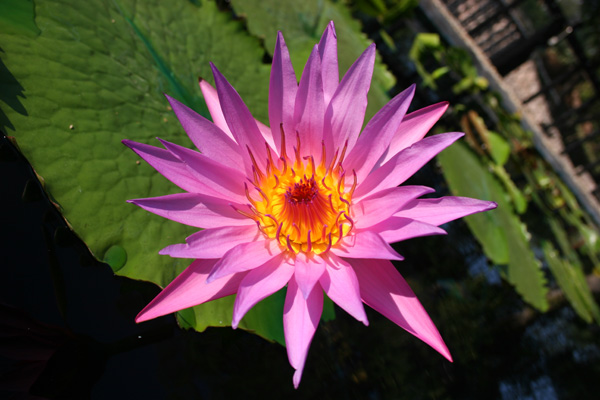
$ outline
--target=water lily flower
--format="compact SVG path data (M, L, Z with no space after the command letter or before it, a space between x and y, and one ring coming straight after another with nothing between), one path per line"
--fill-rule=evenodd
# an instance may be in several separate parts
M186 192L130 201L151 213L202 229L188 237L185 244L168 245L160 254L196 260L139 313L135 321L143 321L236 293L232 324L235 329L246 312L258 302L287 285L283 320L288 359L295 371L292 383L298 388L310 343L321 317L324 293L337 305L367 326L364 302L451 360L451 355L431 319L391 261L404 259L389 244L414 237L446 233L438 226L457 218L496 207L492 202L460 197L420 198L434 190L423 186L399 186L433 157L464 134L446 133L423 138L445 111L448 103L440 103L406 114L415 90L414 85L397 95L372 118L361 133L375 58L375 45L369 46L339 81L336 33L331 22L313 49L298 83L282 33L278 34L273 57L269 93L269 127L254 119L238 93L211 63L216 89L202 79L199 84L212 118L212 123L171 97L166 97L187 134L200 152L160 139L164 149L126 140L122 141L164 176Z

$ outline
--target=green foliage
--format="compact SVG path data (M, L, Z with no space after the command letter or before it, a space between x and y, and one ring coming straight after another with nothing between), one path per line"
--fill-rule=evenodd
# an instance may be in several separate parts
M600 322L600 310L594 299L586 280L582 269L580 265L571 263L567 260L560 257L553 245L549 242L544 242L543 247L544 255L549 267L568 300L580 317L590 324L592 321Z
M491 119L495 121L494 131L488 130L488 123L476 112L463 104L455 108L455 112L461 116L460 121L461 129L465 131L468 144L476 151L486 167L503 186L504 195L492 197L499 205L499 209L506 208L511 215L505 215L497 220L496 230L482 218L467 217L469 226L491 260L500 265L508 255L509 261L505 276L530 303L544 310L547 306L546 300L540 299L547 289L541 289L544 277L532 273L538 263L530 249L529 235L520 218L512 212L511 208L525 218L529 216L528 203L532 200L538 212L542 212L550 229L541 232L541 237L561 243L561 252L569 259L564 261L549 250L545 252L546 262L554 267L551 271L564 292L570 292L566 297L581 316L588 322L591 311L583 313L581 303L573 293L573 286L565 281L567 267L583 271L578 255L570 242L581 240L585 244L579 248L589 259L593 265L598 265L598 232L580 208L575 198L535 150L529 133L523 129L518 116L510 114L502 107L500 94L487 91L487 81L479 76L470 56L465 50L444 46L436 34L421 34L416 37L410 53L425 84L436 89L441 77L451 77L452 91L456 94L462 93L478 101L477 107L492 115ZM453 147L440 156L446 176L453 192L464 194L469 192L465 181L480 187L472 189L472 197L486 198L487 185L474 178L473 174L482 176L489 175L482 165L470 165L474 169L464 167L465 160L458 156L453 158L447 155L461 151ZM569 241L562 225L555 221L554 215L557 211L563 221L576 231L579 237ZM516 172L526 178L526 185L519 187L512 178ZM516 264L520 258L530 273L519 272ZM588 297L595 306L585 305L589 311L596 307L592 297ZM426 63L434 71L430 74L425 67ZM498 229L503 230L505 238L497 234ZM585 281L578 280L582 285L586 285ZM462 169L463 181L459 178ZM584 290L580 285L579 292Z
M4 0L0 2L0 23L3 27L2 30L15 34L20 34L31 37L34 37L40 34L40 30L35 22L35 16L33 0Z
M285 38L298 79L300 78L303 67L314 46L318 42L323 31L330 21L334 21L338 40L338 47L340 78L371 42L366 37L361 31L361 26L351 15L348 9L343 4L326 1L310 0L298 2L282 2L278 0L232 0L232 6L236 12L246 17L249 32L264 39L266 48L271 54L274 49L277 29L285 33ZM394 78L378 60L375 66L372 83L368 96L369 101L365 120L367 121L390 100L387 92L395 82Z
M425 85L433 89L437 89L436 81L445 75L451 73L458 77L458 82L455 83L452 89L455 94L460 94L464 92L476 92L487 89L488 83L486 79L478 75L476 68L471 61L470 56L466 50L454 47L448 48L442 44L441 40L438 34L430 33L418 33L415 38L412 46L409 52L410 59L414 62L415 66ZM432 72L429 72L426 67L426 60L431 56L440 66L434 68Z
M469 227L482 246L485 253L494 263L507 266L503 271L504 277L512 284L520 295L530 304L541 311L545 311L548 307L546 296L547 290L544 277L539 264L532 252L526 229L512 209L511 205L507 200L508 196L504 188L496 180L481 164L476 156L463 143L457 143L438 155L438 160L442 166L443 172L452 192L457 195L485 199L495 201L498 205L497 209L489 212L473 215L465 218Z
M156 136L185 145L191 145L162 95L165 91L207 115L197 83L198 76L210 77L209 61L213 61L235 86L257 117L266 121L269 66L262 63L264 51L259 40L248 35L241 23L232 20L231 15L219 11L213 2L205 1L198 6L186 1L171 2L123 0L119 2L94 0L84 2L49 0L36 2L35 21L30 8L28 16L0 26L2 69L2 130L12 129L20 148L46 183L46 188L59 205L63 215L96 257L109 263L117 273L131 278L151 281L164 287L189 264L189 260L173 259L156 253L166 245L183 241L194 229L153 215L127 203L127 199L158 196L176 192L177 188L144 163L139 163L137 156L119 142L126 138L154 145ZM197 329L228 324L231 319L231 298L218 303L211 303L196 311L192 326ZM271 318L271 311L250 315L240 326L269 338L281 340L275 331L280 328L280 322L260 318ZM260 307L282 308L281 296ZM34 33L36 24L40 34L24 35L24 29Z
M399 18L407 15L413 11L418 5L418 0L354 0L351 4L352 11L360 12L370 16L376 18L384 25L396 22Z

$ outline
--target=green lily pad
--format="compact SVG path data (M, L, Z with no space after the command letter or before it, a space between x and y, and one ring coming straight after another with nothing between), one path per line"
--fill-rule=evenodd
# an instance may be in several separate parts
M126 264L127 260L127 253L124 248L118 245L114 245L107 250L104 256L103 261L108 264L114 271L118 271L120 269Z
M463 143L455 143L438 155L438 160L442 166L443 172L452 192L456 195L495 201L498 205L497 209L483 213L467 216L465 220L476 238L482 246L485 253L493 263L507 266L504 276L515 288L525 301L541 311L547 310L548 306L546 298L547 289L540 264L531 250L525 225L521 223L519 217L514 213L507 194L502 186L494 177L479 161L475 154L468 149Z
M38 35L40 31L35 22L34 4L32 0L3 0L0 4L0 21L5 31L34 37Z
M581 265L573 264L559 256L553 245L549 242L543 242L543 248L544 254L549 267L569 302L580 317L590 324L594 319L600 323L600 309L594 299L594 297L587 283Z
M214 2L162 1L39 0L27 16L36 18L31 24L19 23L34 33L37 25L40 34L25 34L4 23L0 24L2 101L0 117L1 129L16 137L19 147L45 182L46 188L71 226L97 258L106 260L119 275L150 281L164 287L189 264L189 260L176 259L156 254L165 246L183 241L194 229L159 217L126 203L127 199L165 195L180 191L120 143L125 138L155 145L156 136L184 145L192 145L169 107L163 92L170 94L206 115L206 110L197 82L199 76L211 79L209 61L213 61L238 90L256 117L266 122L269 66L263 63L264 51L260 41L248 34L242 23L233 20L231 14L219 11ZM271 314L283 306L282 300L276 296L266 308L243 321L242 326L263 336L277 340ZM231 323L231 312L216 302L202 306L190 323L197 329Z

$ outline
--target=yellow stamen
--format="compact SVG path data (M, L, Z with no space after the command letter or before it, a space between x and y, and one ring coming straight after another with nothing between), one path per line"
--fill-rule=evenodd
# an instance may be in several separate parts
M281 157L274 160L268 145L265 174L259 169L250 150L248 149L253 165L253 183L261 199L252 198L246 186L246 195L251 204L250 208L256 215L243 214L257 221L260 231L267 237L278 241L281 247L293 254L301 252L308 254L321 254L327 252L354 228L354 222L350 217L352 194L356 186L356 175L353 170L354 183L348 192L345 187L346 173L342 164L348 144L346 142L341 151L341 157L337 159L339 148L335 153L334 157L326 167L325 145L323 140L321 161L317 166L313 155L301 157L301 150L300 134L296 133L297 143L294 149L294 160L290 159L285 152L285 133L281 124Z

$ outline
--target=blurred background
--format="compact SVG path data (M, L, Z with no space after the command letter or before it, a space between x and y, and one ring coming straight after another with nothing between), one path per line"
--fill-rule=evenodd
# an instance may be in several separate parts
M0 215L0 397L10 399L222 399L227 398L418 399L596 399L600 369L600 229L600 84L600 3L596 0L309 0L301 2L268 0L88 1L0 1L0 185L2 189ZM257 317L265 309L281 316L281 294L250 315L245 330L227 328L231 298L212 308L198 307L137 325L133 317L190 262L157 255L159 248L182 241L191 230L152 219L125 203L125 199L173 193L175 188L124 149L119 140L127 138L150 143L156 135L189 146L162 93L167 93L208 116L197 83L198 75L210 80L209 60L229 78L258 120L267 121L268 74L277 30L284 32L298 78L312 47L329 21L334 20L339 42L340 76L371 41L377 43L378 57L369 98L368 119L392 97L414 82L418 88L410 111L441 101L450 101L450 108L431 132L463 131L466 138L443 152L408 182L436 188L436 196L452 194L496 201L499 209L446 224L447 236L414 239L393 245L406 259L396 265L428 311L453 355L453 364L370 308L368 328L337 308L322 320L312 343L300 388L293 390L291 369L281 339L281 317L266 322Z

